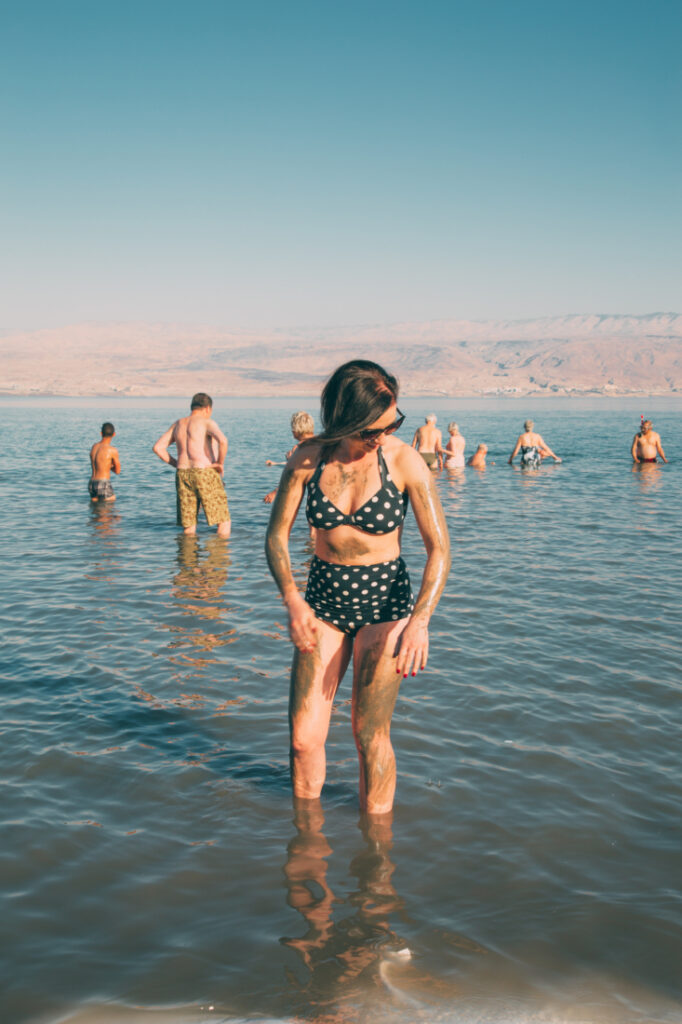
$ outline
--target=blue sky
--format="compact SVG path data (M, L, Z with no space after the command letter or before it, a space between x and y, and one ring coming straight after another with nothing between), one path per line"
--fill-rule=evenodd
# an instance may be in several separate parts
M682 9L677 2L556 2L315 0L186 0L24 0L1 5L0 82L2 285L0 328L55 326L86 320L174 320L260 328L455 318L512 318L581 312L640 313L682 309L680 144Z

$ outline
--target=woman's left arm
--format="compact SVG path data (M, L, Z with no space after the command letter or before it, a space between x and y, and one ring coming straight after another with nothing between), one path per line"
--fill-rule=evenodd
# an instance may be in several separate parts
M413 612L401 636L396 669L405 677L425 668L428 656L428 625L445 585L451 564L449 537L440 499L436 490L433 476L421 458L410 448L401 453L405 471L405 483L420 532L426 548L427 558L421 585Z

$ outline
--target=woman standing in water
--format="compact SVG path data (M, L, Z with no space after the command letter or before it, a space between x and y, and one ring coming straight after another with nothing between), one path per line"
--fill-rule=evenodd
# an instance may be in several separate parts
M527 419L524 424L524 431L518 438L507 463L512 464L514 459L519 452L521 453L521 467L535 469L539 467L543 458L549 456L557 463L561 463L562 459L552 451L539 433L535 432L533 420Z
M355 359L338 368L324 387L321 400L323 433L296 448L282 475L267 532L266 555L288 611L290 636L295 646L290 695L291 772L295 797L319 798L326 774L325 745L335 693L353 655L352 724L360 765L360 801L362 810L383 814L392 808L396 781L395 760L390 740L390 723L401 680L427 666L428 624L444 586L450 564L447 528L431 474L418 452L394 436L404 419L397 406L398 381L375 363ZM287 539L307 487L306 516L318 532L305 597L298 591L291 570ZM420 591L414 600L407 570L400 554L400 540L409 499L428 554Z
M445 464L446 468L450 469L461 468L465 467L464 453L466 442L464 436L460 433L458 425L455 421L448 424L449 439L444 450L447 457Z

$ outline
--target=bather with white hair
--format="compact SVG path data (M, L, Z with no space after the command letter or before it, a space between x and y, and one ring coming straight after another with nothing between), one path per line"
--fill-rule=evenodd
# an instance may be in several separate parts
M425 417L425 424L416 430L411 446L419 452L429 468L442 468L443 458L446 452L442 444L442 432L436 428L437 417L433 412Z
M451 421L448 426L449 439L445 448L446 458L445 465L447 469L459 469L464 467L465 463L464 454L466 442L465 438L460 432L457 422Z

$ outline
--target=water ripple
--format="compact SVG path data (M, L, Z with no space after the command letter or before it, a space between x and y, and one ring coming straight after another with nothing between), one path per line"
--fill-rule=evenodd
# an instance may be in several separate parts
M1 473L26 482L0 512L9 569L0 616L2 702L0 891L5 898L3 1020L84 1023L261 1019L327 1021L661 1022L681 1021L679 971L682 912L678 870L682 784L679 771L680 539L682 476L674 462L632 473L627 457L633 410L615 405L589 411L603 438L598 454L583 451L584 416L578 404L545 405L542 429L566 461L531 474L508 468L504 461L521 419L516 405L465 404L457 417L471 439L487 439L495 466L436 478L454 545L453 571L433 622L430 669L402 686L392 727L400 772L393 828L358 819L348 679L341 686L328 744L329 782L318 811L292 811L287 762L288 643L282 607L267 572L261 544L269 510L261 500L277 479L263 460L287 449L289 404L220 401L216 414L231 438L227 483L235 529L227 545L202 527L196 539L175 536L173 474L150 460L149 447L178 411L167 403L91 401L30 407L36 433L64 452L59 475L50 480L25 475L20 406L0 403L7 455ZM104 415L114 418L124 467L114 507L92 508L85 490L87 450ZM406 559L417 580L425 557L412 514L404 535ZM311 555L305 525L295 525L291 548L299 580ZM681 409L661 405L656 422L666 438L681 433ZM415 424L425 409L407 401Z

